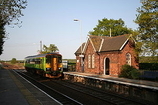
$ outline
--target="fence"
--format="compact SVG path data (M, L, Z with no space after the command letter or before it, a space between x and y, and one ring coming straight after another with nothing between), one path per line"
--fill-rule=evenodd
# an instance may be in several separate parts
M64 60L62 61L63 65L63 70L64 72L69 71L75 71L76 69L76 62L73 62L76 60L71 61L73 60L70 61L68 60Z
M139 63L139 69L142 70L157 70L158 72L158 63Z
M153 80L158 81L158 71L143 71L141 76L140 77L140 78L148 80Z

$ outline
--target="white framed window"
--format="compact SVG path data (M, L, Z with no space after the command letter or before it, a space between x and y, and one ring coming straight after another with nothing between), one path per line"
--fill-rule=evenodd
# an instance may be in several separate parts
M88 68L91 68L91 55L88 55Z
M126 55L126 64L127 64L131 66L131 55L132 54L128 53Z
M95 68L95 54L93 54L92 57L92 68Z

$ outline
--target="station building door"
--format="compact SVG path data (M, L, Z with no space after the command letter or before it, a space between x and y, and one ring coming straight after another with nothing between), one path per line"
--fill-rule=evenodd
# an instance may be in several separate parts
M110 73L110 59L109 58L105 58L104 61L104 73L105 75L109 75Z

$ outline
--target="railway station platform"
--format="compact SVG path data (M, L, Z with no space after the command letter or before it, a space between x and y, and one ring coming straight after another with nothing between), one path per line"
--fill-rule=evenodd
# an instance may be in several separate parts
M142 85L143 86L156 87L154 88L158 90L158 82L154 82L145 80L138 80L132 79L122 78L114 77L107 75L100 75L88 73L74 72L65 72L65 74L68 74L82 76L96 79L100 79L111 80L111 83L113 81L114 83L114 81L119 83L120 82L137 84L141 86Z
M0 105L59 105L59 103L51 98L49 97L41 91L36 88L28 82L26 81L11 70L0 69Z
M64 72L64 79L72 82L76 82L84 84L86 86L95 87L101 89L101 90L110 91L114 93L124 95L126 97L128 97L141 101L143 101L151 104L148 105L158 105L158 82L155 82L143 80L138 80L122 78L114 77L107 75L100 75L87 73L73 72Z

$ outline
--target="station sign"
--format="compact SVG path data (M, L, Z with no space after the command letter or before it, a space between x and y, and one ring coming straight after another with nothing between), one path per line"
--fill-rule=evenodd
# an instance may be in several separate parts
M84 57L84 55L79 55L79 57Z

